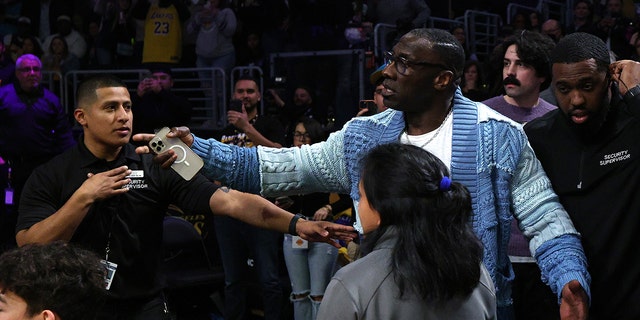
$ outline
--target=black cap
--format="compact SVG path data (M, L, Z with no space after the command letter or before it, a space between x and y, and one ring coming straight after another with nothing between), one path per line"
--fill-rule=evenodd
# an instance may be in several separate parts
M377 86L379 81L383 78L382 72L387 65L385 64L384 64L380 66L370 75L370 81L372 85Z

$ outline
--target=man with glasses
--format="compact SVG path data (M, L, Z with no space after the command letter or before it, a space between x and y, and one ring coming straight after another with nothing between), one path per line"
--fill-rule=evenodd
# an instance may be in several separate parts
M1 171L0 181L3 192L4 201L0 203L2 209L0 213L2 243L6 246L15 245L14 230L17 215L16 211L21 192L24 184L30 174L36 167L75 144L70 125L64 109L55 95L41 85L42 76L41 72L42 64L38 57L27 53L16 60L15 79L14 83L0 87L0 156L5 162L6 170Z
M524 233L530 239L530 248L537 260L545 280L557 295L563 317L585 320L589 301L589 275L586 268L586 260L577 231L551 188L550 182L534 154L520 125L480 104L465 98L458 87L464 64L464 49L448 31L433 29L415 29L403 36L387 56L388 64L383 72L384 102L390 109L370 117L355 117L325 142L299 148L276 149L260 147L254 150L229 147L212 140L203 140L188 133L188 128L178 128L170 136L179 136L206 160L204 174L230 184L238 189L273 196L298 193L323 192L349 193L356 203L360 200L359 188L360 160L371 148L384 143L403 143L416 145L438 156L451 170L453 180L465 184L471 195L474 214L471 223L476 234L484 246L484 262L496 286L499 319L512 319L510 282L512 273L507 253L511 220L515 217ZM158 160L168 165L177 158L173 151L160 155ZM139 135L133 139L144 140L152 137ZM363 232L358 220L354 227ZM147 148L140 148L137 152L148 152Z

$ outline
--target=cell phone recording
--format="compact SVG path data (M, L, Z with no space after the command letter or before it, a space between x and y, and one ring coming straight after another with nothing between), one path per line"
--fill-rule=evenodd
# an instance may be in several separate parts
M238 112L242 112L242 101L240 100L235 99L230 101L229 108L228 110L236 111Z
M365 113L362 115L368 116L373 115L377 113L377 106L374 100L360 100L359 105L360 110L365 109L369 110Z

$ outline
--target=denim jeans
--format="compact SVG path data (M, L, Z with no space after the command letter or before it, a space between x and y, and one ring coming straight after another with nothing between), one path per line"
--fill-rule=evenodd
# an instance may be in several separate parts
M291 301L293 302L295 320L311 320L315 319L320 305L320 301L314 301L311 297L323 296L326 288L331 279L334 270L334 266L338 253L338 249L326 243L318 242L308 242L308 249L297 249L292 248L292 235L285 235L283 243L283 251L292 287ZM308 296L301 298L295 298L294 295L308 294Z
M225 275L225 305L224 320L242 319L246 316L247 284L248 275L247 260L251 256L255 261L255 270L261 285L265 320L279 320L282 303L282 290L279 280L279 271L278 248L280 239L280 233L273 231L258 228L228 217L214 216L214 223Z

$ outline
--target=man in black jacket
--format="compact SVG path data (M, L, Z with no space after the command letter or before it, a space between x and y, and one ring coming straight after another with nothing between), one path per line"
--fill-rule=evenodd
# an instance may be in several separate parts
M563 38L552 52L553 74L552 87L558 102L558 109L528 123L525 128L531 144L551 181L554 189L582 237L582 241L592 276L590 319L640 319L640 257L637 253L637 235L640 229L640 133L640 63L628 60L616 62L610 65L609 54L605 43L597 37L586 33L574 33Z

